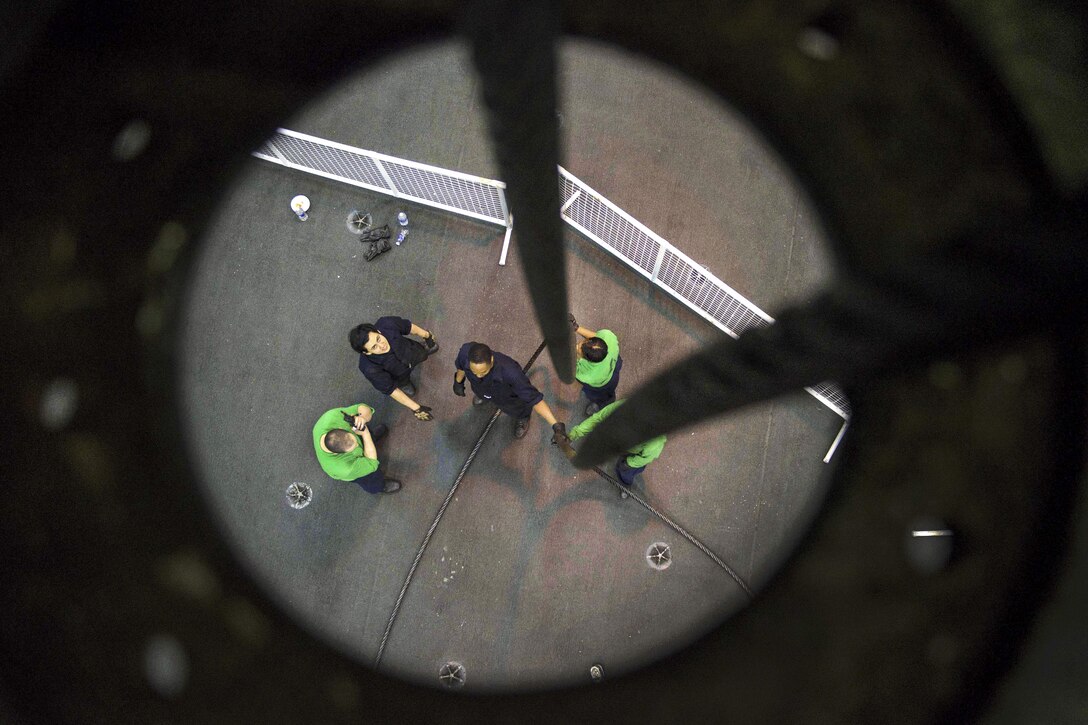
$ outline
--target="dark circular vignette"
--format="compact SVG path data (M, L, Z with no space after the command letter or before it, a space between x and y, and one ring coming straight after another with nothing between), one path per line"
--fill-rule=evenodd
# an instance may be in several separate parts
M1078 319L999 349L989 348L850 392L857 416L838 456L835 488L814 528L759 602L686 651L626 678L572 690L520 697L465 697L408 685L375 673L317 643L268 602L221 541L191 484L172 395L170 328L191 250L234 168L282 120L350 70L400 47L456 28L454 2L309 5L303 19L283 3L259 3L225 13L220 6L71 2L36 8L2 60L3 127L12 143L3 152L6 197L17 200L0 226L6 338L4 406L15 434L5 445L5 469L19 491L0 523L6 546L1 707L32 721L222 722L405 720L469 721L562 718L696 720L727 712L740 721L911 722L971 719L986 705L996 679L1013 665L1033 613L1058 570L1083 450L1084 328ZM796 51L796 35L816 16L810 4L733 3L728 9L671 4L636 13L616 2L564 6L565 29L656 58L714 90L755 121L807 187L847 268L883 268L986 224L1021 216L1036 199L1054 194L1021 118L977 54L968 53L951 21L899 3L840 4L839 55L821 62ZM964 544L945 574L919 577L902 555L903 528L919 513L947 520ZM74 417L46 425L41 405L59 378L74 380L78 394ZM149 130L145 146L116 140L136 120ZM162 651L170 680L146 671ZM312 688L286 687L294 672L307 672ZM1008 383L1008 367L1022 368L1030 385ZM363 15L371 32L348 36Z

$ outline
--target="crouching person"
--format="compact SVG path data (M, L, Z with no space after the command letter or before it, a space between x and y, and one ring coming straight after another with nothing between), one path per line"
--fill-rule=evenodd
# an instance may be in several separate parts
M631 448L618 460L615 469L616 474L622 484L626 487L630 487L634 480L635 476L642 472L650 463L659 457L666 443L666 436L661 435ZM624 403L624 399L620 399L603 408L570 430L568 436L570 441L575 441L586 435ZM628 496L624 491L623 496Z

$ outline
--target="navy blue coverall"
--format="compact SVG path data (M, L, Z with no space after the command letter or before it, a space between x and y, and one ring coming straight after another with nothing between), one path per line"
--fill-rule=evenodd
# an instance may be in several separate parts
M410 333L412 324L409 320L394 316L380 317L373 326L389 341L390 352L374 355L360 354L358 368L379 392L388 395L398 388L403 387L409 383L412 369L427 358L426 349L419 343L403 336Z
M469 368L468 350L477 343L469 342L460 348L455 361L455 367L464 372L474 394L481 399L495 403L501 411L517 419L530 418L534 405L543 399L543 394L533 386L519 364L508 356L493 350L494 365L488 374L480 378L473 374Z

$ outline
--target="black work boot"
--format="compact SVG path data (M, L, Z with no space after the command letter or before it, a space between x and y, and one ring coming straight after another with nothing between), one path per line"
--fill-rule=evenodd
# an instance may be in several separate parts
M399 491L402 487L401 482L395 479L387 478L385 480L385 485L381 493L384 494L391 494Z
M523 438L527 432L531 418L518 419L515 423L514 432L514 436L517 440Z

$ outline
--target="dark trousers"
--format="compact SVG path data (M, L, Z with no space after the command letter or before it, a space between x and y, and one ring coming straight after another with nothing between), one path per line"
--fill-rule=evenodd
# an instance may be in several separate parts
M594 387L583 384L582 390L586 397L589 401L595 403L602 408L616 400L616 391L620 378L620 373L622 366L622 357L619 357L611 379L604 385L600 387Z
M635 476L642 472L647 466L635 467L628 466L626 457L622 457L617 462L615 470L618 477L625 486L629 486L633 483Z
M374 494L381 493L385 486L385 480L383 472L379 468L372 473L354 480L362 489L369 493Z
M385 486L385 480L384 475L380 467L372 473L353 480L366 492L374 494L381 493ZM374 424L371 431L372 439L375 443L384 437L388 431L388 427L383 424Z
M531 417L533 410L533 406L520 401L514 403L498 406L503 413L519 420L527 419Z

